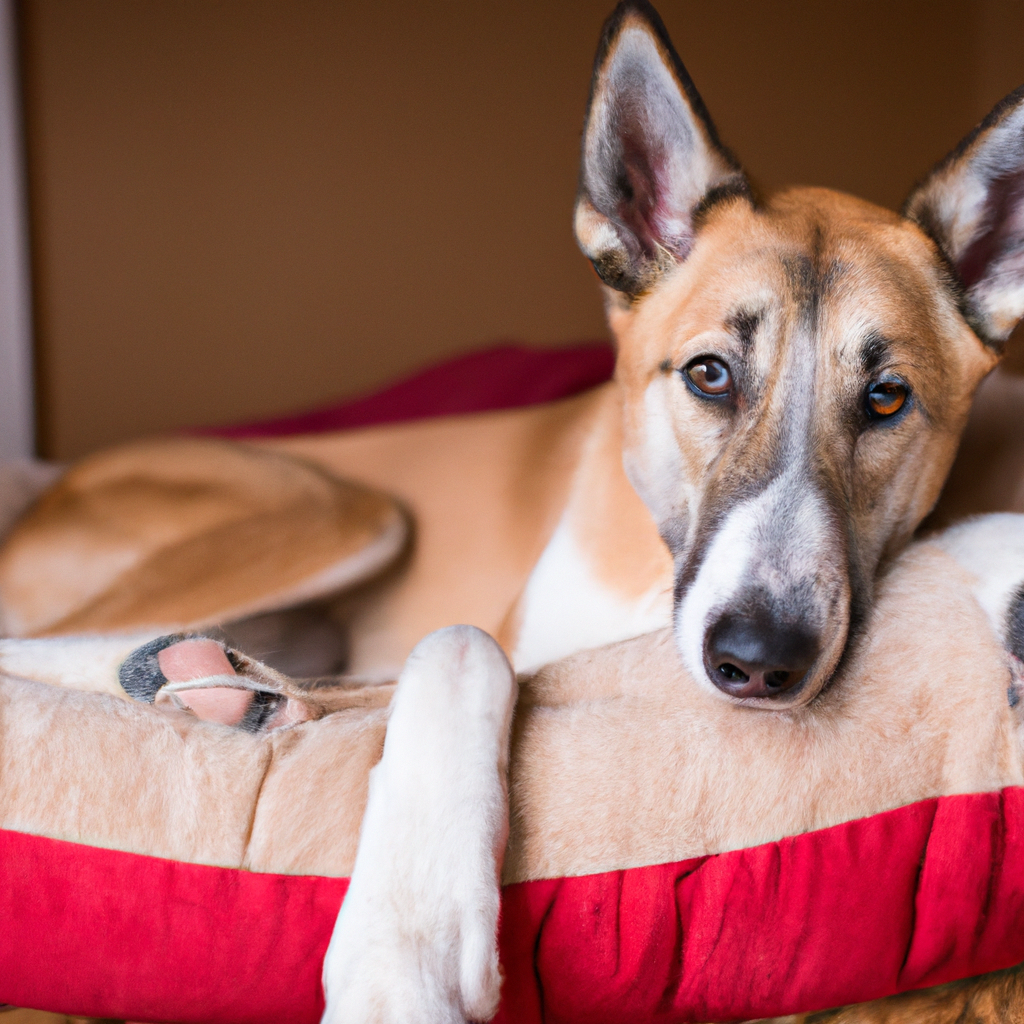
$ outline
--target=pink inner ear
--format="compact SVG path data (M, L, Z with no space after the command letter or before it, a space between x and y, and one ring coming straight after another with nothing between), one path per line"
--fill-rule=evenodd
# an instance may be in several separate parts
M162 673L169 682L185 682L204 677L220 675L234 675L235 671L222 648L215 640L205 639L185 640L161 650L157 656L159 666Z
M671 182L667 170L667 156L663 143L650 128L642 122L623 130L621 145L622 178L619 183L624 193L616 208L617 217L630 231L639 243L643 255L648 258L654 256L660 246L681 257L686 255L688 240L677 237L679 216L672 208Z
M1019 170L993 179L989 184L981 230L959 258L957 269L963 285L969 289L989 274L995 265L1006 255L1016 255L1020 249L1019 240L1024 231L1024 226L1021 222L1021 211L1024 206L1024 170Z
M199 719L232 726L236 726L241 722L255 695L249 690L224 687L212 687L200 689L180 691L176 695Z

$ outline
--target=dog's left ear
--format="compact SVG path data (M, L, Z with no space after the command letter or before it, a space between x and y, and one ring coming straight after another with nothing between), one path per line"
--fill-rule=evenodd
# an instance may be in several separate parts
M904 206L904 214L915 221L934 239L949 260L965 292L965 316L982 339L999 350L1024 313L1024 85L1004 99L972 133L954 150L911 195Z
M660 17L646 0L623 0L606 23L596 58L583 140L581 175L575 215L575 233L580 246L606 284L634 297L648 289L662 272L686 257L694 241L696 212L712 193L747 191L746 179L730 153L721 145L703 103L671 43Z

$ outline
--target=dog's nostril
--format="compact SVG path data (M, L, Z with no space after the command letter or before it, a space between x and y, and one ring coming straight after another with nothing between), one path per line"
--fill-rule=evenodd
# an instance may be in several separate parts
M795 673L781 670L770 671L765 673L765 683L770 688L786 688Z
M748 680L749 676L736 666L727 662L718 666L717 671L727 680L731 682L744 682Z

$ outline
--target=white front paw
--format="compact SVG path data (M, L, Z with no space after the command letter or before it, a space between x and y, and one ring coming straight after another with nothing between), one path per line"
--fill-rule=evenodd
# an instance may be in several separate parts
M336 946L333 939L325 970L326 1007L323 1019L324 1024L464 1024L471 1019L487 1019L469 1014L461 1004L457 974L434 936L423 936L420 941L389 945L394 936L394 929L383 928L388 934L364 935L364 942L358 946L346 943Z
M351 883L323 965L326 1002L323 1024L461 1024L489 1020L497 1010L501 983L496 936L500 898L499 879L507 832L507 771L509 734L516 689L513 672L496 642L473 627L452 627L430 635L411 654L393 700L381 762L371 771L369 796Z

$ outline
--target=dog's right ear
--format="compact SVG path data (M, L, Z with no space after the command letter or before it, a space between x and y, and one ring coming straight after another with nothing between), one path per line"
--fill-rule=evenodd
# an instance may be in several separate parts
M686 257L693 243L696 211L713 195L748 191L747 181L731 154L721 145L703 103L671 43L659 15L645 0L622 0L605 25L594 66L589 106L583 136L581 176L575 214L575 231L578 243L606 284L633 297L647 290L664 270Z

